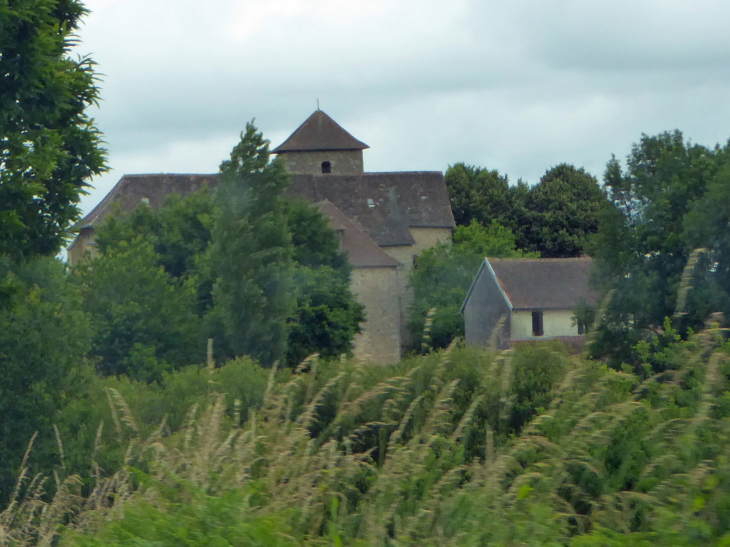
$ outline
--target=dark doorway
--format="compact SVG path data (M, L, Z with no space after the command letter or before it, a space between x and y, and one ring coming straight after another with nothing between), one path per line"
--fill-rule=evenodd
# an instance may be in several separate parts
M322 173L331 173L331 163L328 161L323 161L321 165Z
M544 331L543 330L543 311L532 311L532 328L533 336L540 337L538 336L543 336Z

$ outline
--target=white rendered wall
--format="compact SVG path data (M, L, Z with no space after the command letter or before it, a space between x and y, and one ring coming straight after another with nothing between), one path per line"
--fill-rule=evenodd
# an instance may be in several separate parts
M543 313L543 336L537 337L533 336L532 331L532 311L513 311L511 317L511 340L542 339L555 337L574 336L579 336L577 324L574 324L574 310L545 310Z

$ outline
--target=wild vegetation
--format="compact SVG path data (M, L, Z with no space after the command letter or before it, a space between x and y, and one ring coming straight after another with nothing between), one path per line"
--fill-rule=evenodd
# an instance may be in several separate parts
M647 379L565 353L559 345L526 346L502 353L458 346L386 367L363 367L353 363L326 363L311 358L295 371L271 371L261 401L243 417L239 400L230 401L214 386L206 396L206 409L193 405L183 421L171 426L164 420L153 430L140 423L118 390L108 389L114 419L108 426L126 447L123 468L110 476L97 464L105 446L98 439L91 456L92 477L87 485L58 473L59 489L52 501L43 497L42 478L32 478L24 462L19 491L26 494L6 509L0 519L4 544L127 545L135 544L240 545L362 544L374 545L726 545L730 537L730 470L726 456L730 441L730 349L715 322L701 333L669 347L666 370ZM213 377L227 368L205 371Z
M727 146L713 149L687 143L679 132L642 137L623 168L615 158L608 163L603 190L585 170L563 164L549 170L536 186L512 185L498 172L456 163L445 176L458 226L451 241L423 252L411 278L415 298L411 318L417 353L396 364L365 366L347 357L364 312L349 290L350 267L324 217L309 204L282 198L288 175L279 162L269 160L268 144L251 124L221 168L223 189L182 198L173 195L159 211L145 207L98 228L98 258L72 271L55 258L79 214L77 204L90 176L105 169L99 134L83 110L98 99L92 60L69 58L84 7L77 0L34 0L0 6L0 73L10 75L0 91L0 482L0 546L249 545L472 545L599 546L703 545L730 546L730 347L725 326L730 304L730 191ZM570 355L558 344L523 345L507 351L462 346L458 306L483 256L574 256L587 252L597 260L597 286L606 296L600 309L575 312L596 319L584 356Z

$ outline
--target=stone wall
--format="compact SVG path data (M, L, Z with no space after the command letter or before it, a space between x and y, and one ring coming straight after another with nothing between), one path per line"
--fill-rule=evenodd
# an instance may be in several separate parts
M411 271L415 258L424 250L434 246L441 242L448 242L453 231L449 228L421 228L411 227L410 231L415 241L415 245L403 246L386 246L380 247L383 251L403 264L403 269L400 273L399 285L397 294L401 297L401 311L400 315L401 333L401 342L404 349L410 346L410 334L407 328L407 320L410 306L413 300L413 296L409 281Z
M363 150L354 150L352 151L334 151L312 152L286 152L278 155L286 162L288 171L292 173L322 174L322 164L327 161L330 162L331 174L354 174L363 173L364 169L363 164Z
M88 228L82 229L75 241L68 249L68 258L67 258L69 266L77 265L81 260L86 252L89 251L93 256L96 252L96 248L94 244L94 229L86 227Z
M356 358L375 364L383 364L399 362L401 353L400 328L398 319L400 315L400 300L397 296L400 271L396 268L357 268L352 271L351 282L351 288L358 301L366 306L366 321L362 326L363 332L355 337L354 354Z

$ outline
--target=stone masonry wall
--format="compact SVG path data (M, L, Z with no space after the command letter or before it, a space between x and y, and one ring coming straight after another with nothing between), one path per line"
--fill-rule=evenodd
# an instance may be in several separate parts
M400 273L397 268L355 268L352 273L351 280L351 288L358 301L366 306L366 321L362 326L363 332L355 337L354 352L355 357L364 361L375 364L385 364L399 362L401 353L400 328L398 319L400 315L399 302L397 295Z
M81 231L75 241L68 249L68 257L67 259L69 266L77 265L81 260L86 252L89 251L93 256L96 251L96 248L93 243L94 237L94 232L93 228L86 228Z
M331 167L331 174L352 174L363 173L364 169L363 164L363 154L362 150L355 150L353 151L334 151L312 152L286 152L279 155L286 163L288 169L292 173L322 174L322 163L329 160Z
M410 273L413 266L414 258L426 249L434 246L441 242L448 242L452 232L451 228L423 228L411 227L410 231L415 241L415 245L405 246L386 246L380 247L383 251L403 264L403 269L400 273L399 279L398 294L401 300L400 316L401 334L401 343L404 349L410 345L410 334L407 328L407 319L413 296L409 281Z

